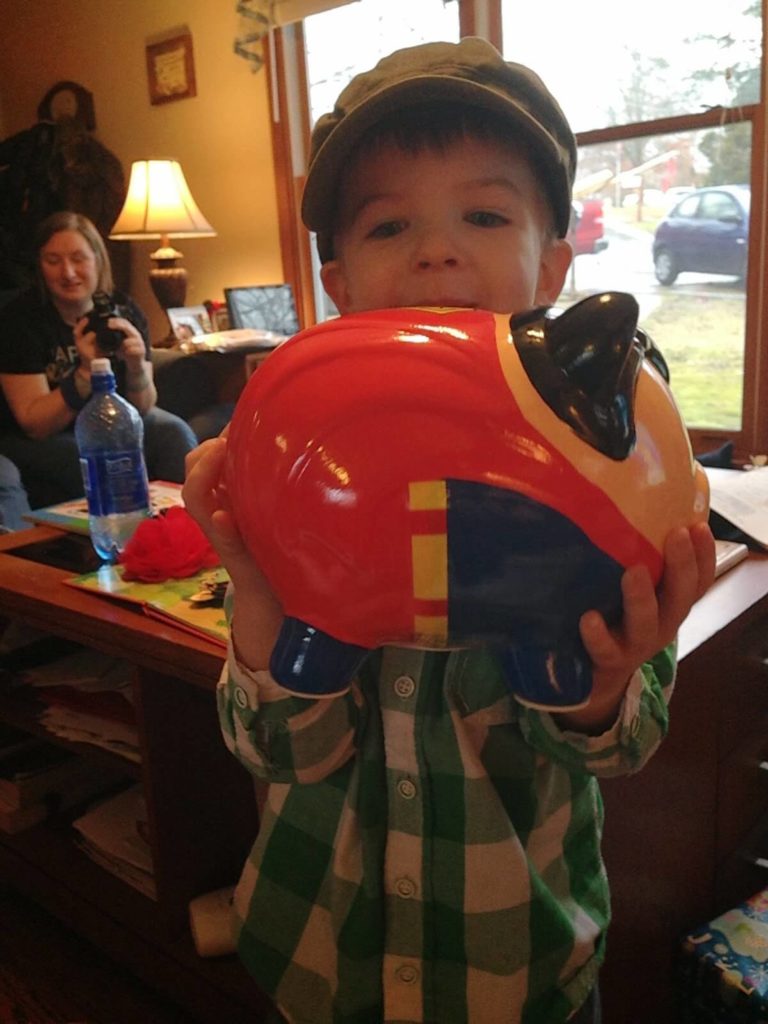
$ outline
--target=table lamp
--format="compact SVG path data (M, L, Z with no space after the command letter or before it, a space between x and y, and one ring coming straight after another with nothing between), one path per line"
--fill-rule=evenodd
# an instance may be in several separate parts
M149 278L153 292L163 310L185 306L187 284L187 270L177 262L184 255L169 244L169 238L213 237L217 234L202 214L192 196L178 160L142 160L133 162L126 199L109 237L118 240L160 239L160 247L149 255L154 264L150 271Z

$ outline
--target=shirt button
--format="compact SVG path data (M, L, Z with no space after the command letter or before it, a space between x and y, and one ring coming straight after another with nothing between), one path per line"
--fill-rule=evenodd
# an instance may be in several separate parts
M395 887L397 894L404 899L412 898L416 893L417 886L410 878L405 877L397 879Z
M249 704L247 695L244 689L237 685L234 690L234 701L237 706L242 709L248 708Z
M419 976L419 971L413 964L401 964L396 970L396 975L399 980L406 984L412 984L416 982Z
M404 699L411 697L414 694L416 687L414 680L407 676L401 676L394 681L394 690L397 696Z
M397 786L398 791L404 799L413 799L416 794L416 785L409 779L401 779Z

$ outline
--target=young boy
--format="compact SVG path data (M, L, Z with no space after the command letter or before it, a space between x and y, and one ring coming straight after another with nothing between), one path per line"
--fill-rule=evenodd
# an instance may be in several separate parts
M217 547L233 579L232 649L218 689L221 720L227 745L251 772L270 783L262 826L235 896L239 955L291 1023L332 1024L546 1024L597 1019L594 994L609 918L609 894L600 852L601 808L596 776L635 770L648 758L666 731L677 628L713 576L713 544L706 526L672 532L665 546L665 572L657 594L645 569L632 567L623 577L624 617L620 628L610 630L596 611L582 617L582 636L594 665L594 689L588 707L565 715L524 708L509 695L493 657L484 650L427 651L386 648L370 656L352 687L322 699L290 693L272 680L266 668L282 617L278 601L243 547L217 483L227 441L217 438L189 457L185 501ZM353 80L315 128L303 206L304 223L317 233L323 284L341 312L414 305L471 306L508 313L555 301L571 260L566 235L577 149L564 116L539 79L477 38L457 44L433 43L397 52Z

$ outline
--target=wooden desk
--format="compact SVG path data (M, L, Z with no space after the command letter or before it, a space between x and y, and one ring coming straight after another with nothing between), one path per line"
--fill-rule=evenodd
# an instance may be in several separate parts
M129 660L135 667L134 694L142 759L140 766L85 745L75 745L85 757L108 758L142 783L147 804L150 841L158 898L155 903L94 863L74 845L69 826L53 821L11 836L0 832L0 876L20 888L150 984L162 990L202 1022L250 1024L262 1019L265 1003L235 957L208 961L196 955L187 924L188 901L195 896L235 882L258 827L253 790L247 775L225 749L217 726L214 691L223 660L221 648L151 619L136 610L65 585L62 580L74 573L14 556L13 548L62 535L46 526L29 530L0 537L0 617L14 618L58 636ZM36 733L43 731L12 693L0 692L0 717Z
M749 857L759 845L759 823L768 811L768 773L758 766L768 755L768 557L753 556L722 576L692 611L681 631L678 679L670 707L670 733L650 762L636 775L601 782L606 811L604 851L613 897L613 922L608 935L608 954L601 981L606 1024L674 1024L674 960L681 936L768 884L768 873L755 868ZM768 856L768 835L761 850Z

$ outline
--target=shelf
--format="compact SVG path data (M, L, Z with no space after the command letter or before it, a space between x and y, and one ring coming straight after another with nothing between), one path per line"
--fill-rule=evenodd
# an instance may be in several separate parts
M204 1024L251 1024L266 1017L268 1005L235 957L208 960L197 956L189 930L188 905L192 898L235 882L258 830L258 815L252 780L226 749L218 727L214 692L224 657L220 646L148 617L138 610L67 585L71 571L13 555L13 547L55 543L58 531L38 527L15 535L0 536L0 616L58 637L55 644L75 644L127 660L133 668L132 695L142 761L140 765L90 744L71 743L47 732L38 720L40 705L33 695L0 685L0 719L63 746L141 783L146 801L148 834L158 898L155 902L95 862L77 846L69 817L61 816L15 835L0 834L0 878L23 892L149 985L157 989ZM4 659L6 669L13 668L13 659Z

